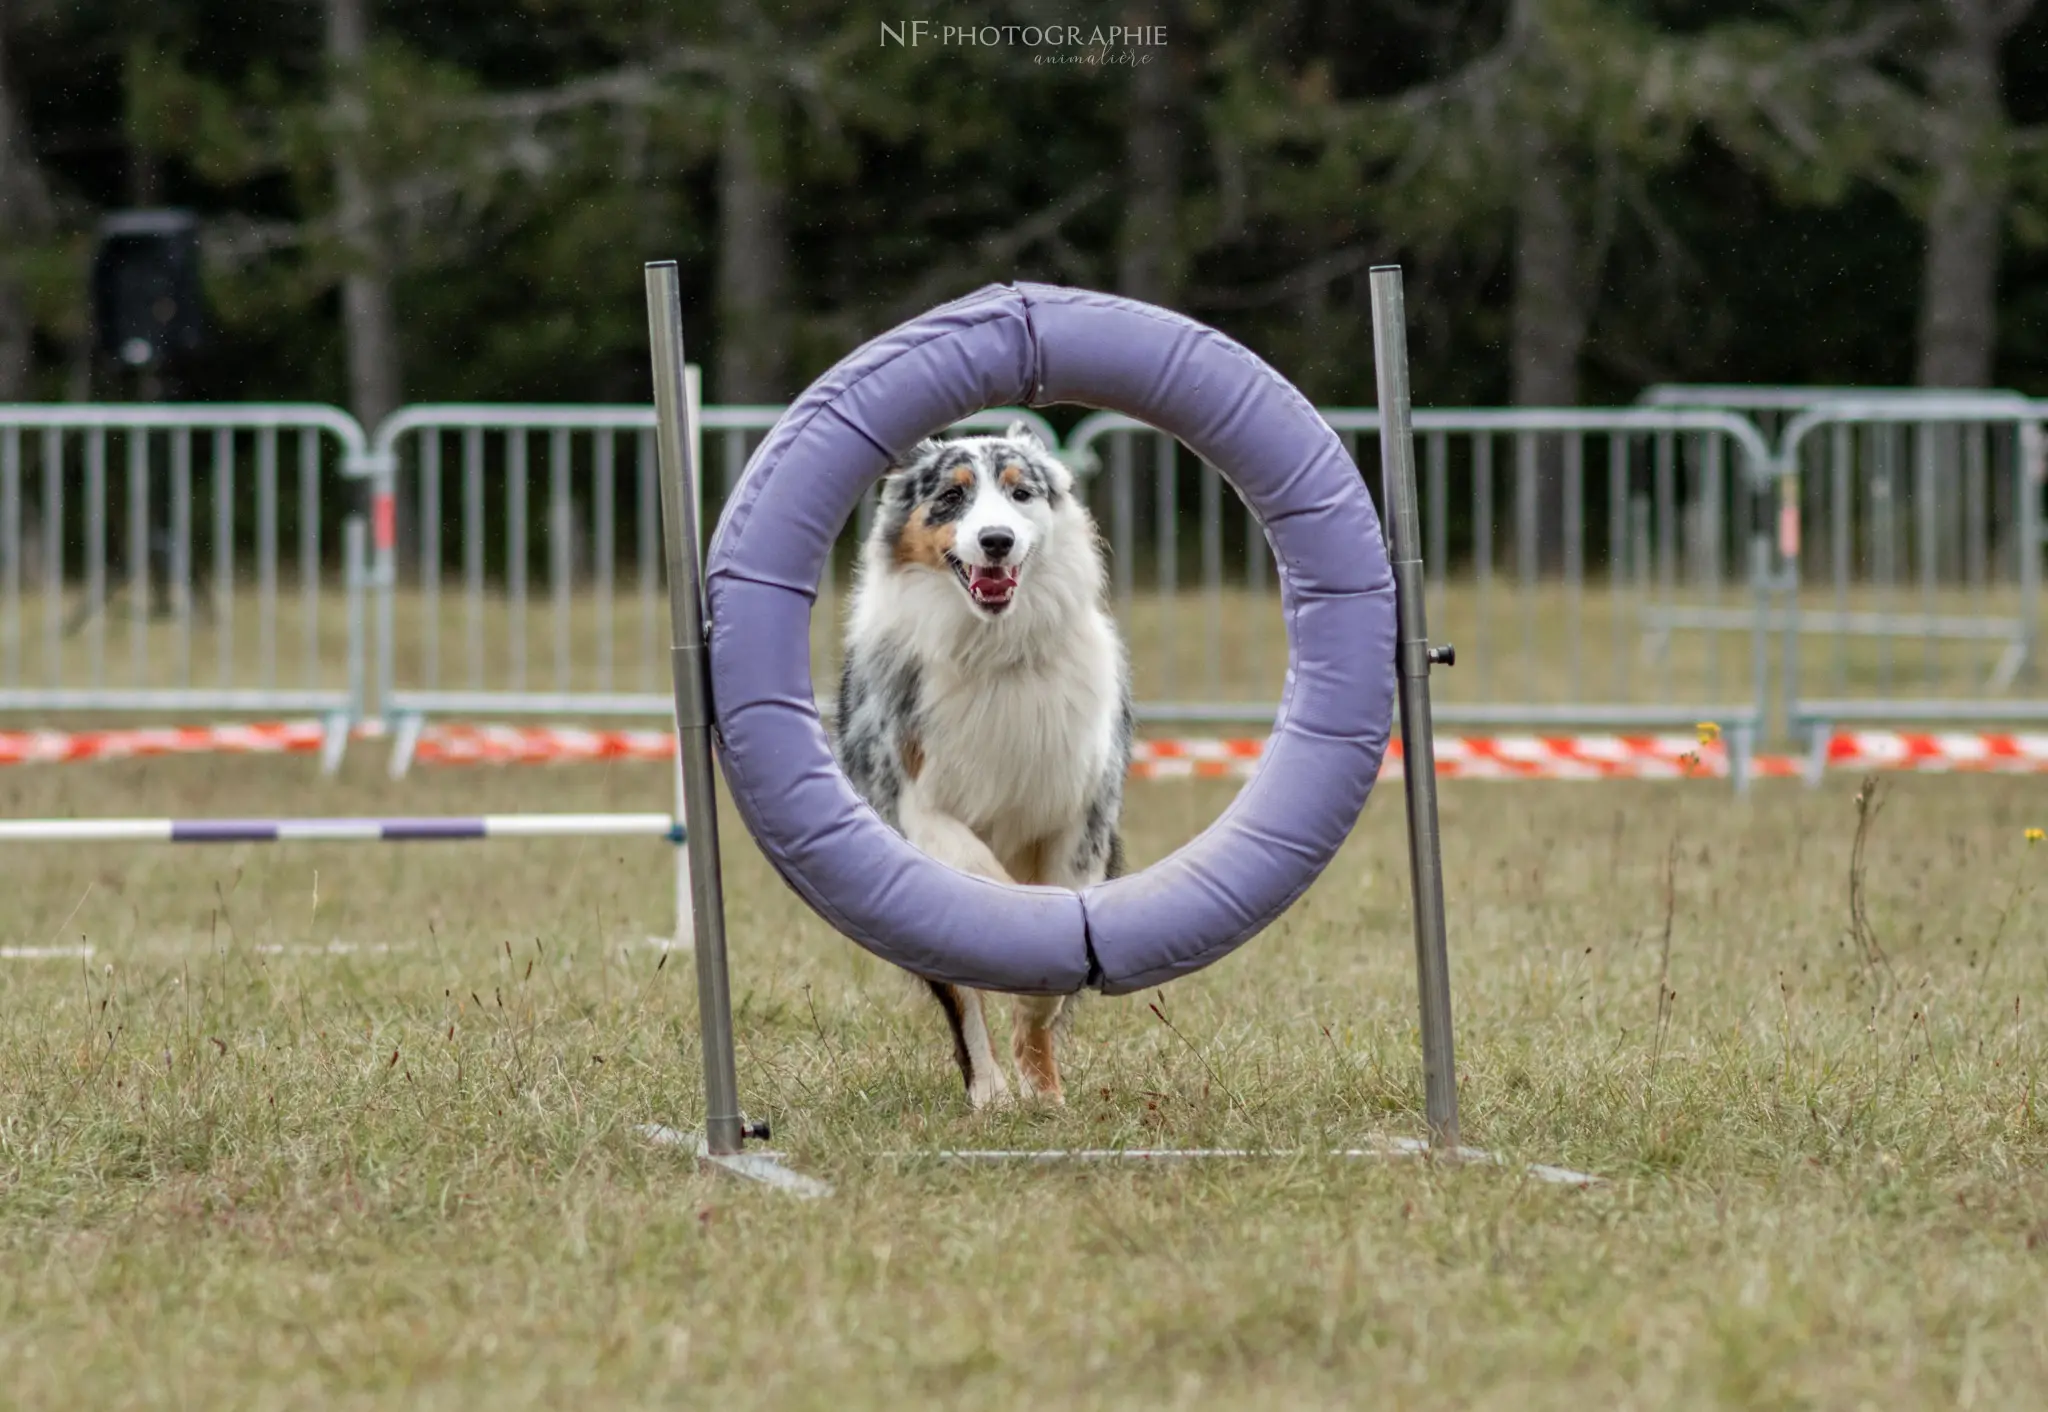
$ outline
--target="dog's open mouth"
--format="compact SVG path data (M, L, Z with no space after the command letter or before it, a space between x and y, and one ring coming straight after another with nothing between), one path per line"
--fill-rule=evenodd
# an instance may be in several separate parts
M975 606L994 616L1009 608L1020 582L1015 565L990 566L986 565L970 565L949 556L951 565Z

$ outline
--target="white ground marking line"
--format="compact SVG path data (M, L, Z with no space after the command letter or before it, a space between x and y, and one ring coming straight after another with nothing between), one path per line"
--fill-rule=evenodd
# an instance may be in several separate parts
M252 955L289 957L416 954L427 949L423 944L412 942L353 942L337 938L324 943L255 943L244 948ZM211 937L195 934L187 936L145 936L134 948L118 947L114 955L134 960L166 954L226 953L240 948ZM90 957L96 954L94 946L0 946L0 959L44 959ZM669 938L647 937L640 944L645 947L665 951L690 951L690 943ZM489 948L494 955L499 945L493 942Z
M829 1184L795 1171L782 1163L780 1152L762 1152L712 1156L701 1134L680 1131L660 1124L641 1124L634 1130L657 1145L694 1147L699 1159L733 1174L777 1189L802 1199L817 1199L830 1196L833 1190Z
M1433 1150L1420 1138L1375 1139L1368 1147L1317 1151L1302 1149L1146 1149L1124 1148L1096 1149L945 1149L923 1152L897 1152L888 1155L898 1160L925 1159L970 1162L1170 1162L1175 1161L1274 1158L1402 1159L1427 1157ZM1584 1187L1604 1185L1603 1177L1545 1164L1527 1164L1522 1169L1535 1179L1550 1184ZM1457 1163L1506 1167L1512 1165L1506 1159L1481 1149L1462 1147L1441 1155Z

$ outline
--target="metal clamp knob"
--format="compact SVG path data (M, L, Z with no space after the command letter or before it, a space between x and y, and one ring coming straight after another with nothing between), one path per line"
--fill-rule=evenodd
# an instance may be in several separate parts
M1454 644L1445 643L1429 647L1427 655L1430 665L1449 667L1455 666L1456 658L1456 650Z

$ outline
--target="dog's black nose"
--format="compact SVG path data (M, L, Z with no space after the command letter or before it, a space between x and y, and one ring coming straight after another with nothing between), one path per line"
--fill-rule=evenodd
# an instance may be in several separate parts
M1010 552L1015 544L1015 536L1010 530L999 528L989 528L981 531L979 535L979 545L983 552L994 562L1000 563Z

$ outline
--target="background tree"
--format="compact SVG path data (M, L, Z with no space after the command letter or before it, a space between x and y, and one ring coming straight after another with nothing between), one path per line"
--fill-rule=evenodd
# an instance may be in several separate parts
M28 392L32 362L34 326L27 270L22 269L20 255L47 240L55 224L54 206L41 167L24 129L11 81L9 34L17 0L0 0L0 400L20 400Z
M368 0L327 0L326 48L337 242L343 254L342 307L347 352L351 410L362 424L374 427L402 403L402 381L393 288L394 273L381 205L365 174L362 149L370 135L368 73L370 40Z
M371 407L388 398L633 399L646 395L638 263L657 255L681 260L693 345L718 397L783 397L863 336L991 278L1046 278L1160 297L1247 340L1325 402L1371 400L1365 267L1392 257L1408 266L1418 395L1427 403L1626 399L1651 379L1897 382L1923 376L2048 386L2048 17L2010 0L1007 0L984 8L998 22L1166 23L1171 41L1155 66L1042 65L1020 47L888 47L878 27L903 17L885 0L731 0L681 7L659 0L72 0L7 0L2 31L0 338L15 387L43 397L81 388L85 251L98 215L145 198L201 213L215 344L182 380L192 397L309 397Z
M722 0L725 42L729 53L719 154L718 326L720 342L712 392L721 400L734 403L770 402L790 395L792 264L787 218L789 162L785 96L768 53L776 37L756 0Z
M2003 93L1999 50L2034 5L2034 0L1940 0L1928 27L1935 32L1924 61L1923 78L1927 96L1923 152L1931 192L1925 208L1926 244L1917 344L1916 381L1926 386L1983 387L1991 384L1997 327L1996 290L2006 212L2011 134Z
M1128 177L1118 238L1117 290L1132 297L1168 306L1174 303L1182 285L1184 241L1180 226L1183 131L1187 121L1183 50L1170 49L1144 56L1151 61L1137 67L1125 86L1125 170ZM1134 0L1118 18L1130 29L1166 27L1170 33L1185 34L1184 13L1172 0Z

